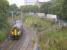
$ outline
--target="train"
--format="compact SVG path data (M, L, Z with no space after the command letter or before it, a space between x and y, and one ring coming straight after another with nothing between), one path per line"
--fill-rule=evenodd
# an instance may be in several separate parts
M17 21L12 21L14 22L11 27L9 35L10 39L18 39L22 36L23 32L23 26L21 21L19 20L15 20Z

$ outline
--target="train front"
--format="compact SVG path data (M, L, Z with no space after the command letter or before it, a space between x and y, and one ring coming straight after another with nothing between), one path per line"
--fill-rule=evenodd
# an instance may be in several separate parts
M13 24L11 29L10 32L10 38L15 39L19 39L23 33L22 27L23 29L22 24L23 23L19 20L16 20L14 24Z

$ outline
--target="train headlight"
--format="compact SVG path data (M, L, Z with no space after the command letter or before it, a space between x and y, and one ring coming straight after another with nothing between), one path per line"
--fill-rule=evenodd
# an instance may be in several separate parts
M13 31L11 31L11 34L13 34Z
M21 31L19 31L18 34L19 36L21 33Z

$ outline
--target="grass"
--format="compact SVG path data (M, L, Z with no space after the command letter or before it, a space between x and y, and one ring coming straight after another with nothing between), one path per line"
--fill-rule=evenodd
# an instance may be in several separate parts
M9 24L5 24L6 27L4 27L1 29L0 30L0 41L3 41L7 38L10 27L10 25Z
M63 39L67 39L67 31L65 30L63 31L58 31L60 32L56 31L52 32L48 32L46 35L50 38L56 38Z
M67 29L63 29L65 30L57 31L51 31L46 33L42 33L44 34L40 37L39 36L40 41L40 45L42 50L44 50L44 49L49 50L67 50ZM48 49L44 48L46 47L45 44L47 43L47 39L49 39L48 47L49 45ZM43 49L42 49L42 48L43 48Z
M2 41L6 39L7 35L4 31L0 31L0 41Z
M32 26L37 27L43 27L47 26L48 27L51 23L46 20L43 20L37 17L28 16L26 17L24 22L25 26L30 27Z
M57 27L56 28L52 28L52 25L50 21L44 20L37 17L31 17L31 16L28 16L25 18L25 22L24 23L26 27L33 27L35 31L36 30L38 34L37 34L39 39L40 46L41 50L67 50L67 28L64 28L64 30L61 29L58 29L58 31L56 30ZM48 31L48 28L51 28L52 31ZM44 31L47 30L47 32ZM41 33L42 33L42 34ZM47 42L48 42L48 43ZM47 44L46 44L47 43Z

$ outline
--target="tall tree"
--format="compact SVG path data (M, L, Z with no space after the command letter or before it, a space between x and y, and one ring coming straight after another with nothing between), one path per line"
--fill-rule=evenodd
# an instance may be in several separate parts
M38 11L38 7L34 5L28 5L24 6L21 6L21 10L24 12L37 12Z
M6 20L8 15L9 3L8 4L7 0L0 0L0 29L3 29L1 28L6 27L6 22L7 24Z
M40 11L44 13L48 13L48 8L51 6L51 2L44 2L44 4L42 6L41 4Z
M66 19L67 21L67 0L64 0L64 2L62 6L63 7L62 11L63 15L62 13L63 16L63 19Z
M18 11L19 11L19 9L16 4L12 4L11 6L10 4L9 15L10 17L11 15L10 11L11 13L13 11L15 16L16 16Z
M44 12L47 12L51 14L54 14L59 16L59 18L64 18L64 15L66 10L64 11L64 9L66 9L66 7L64 1L66 2L65 0L51 0L51 1L44 3L44 5L41 6L41 8ZM64 3L64 4L63 4ZM65 8L64 7L65 7ZM63 10L62 10L63 9ZM64 12L63 12L64 11Z

